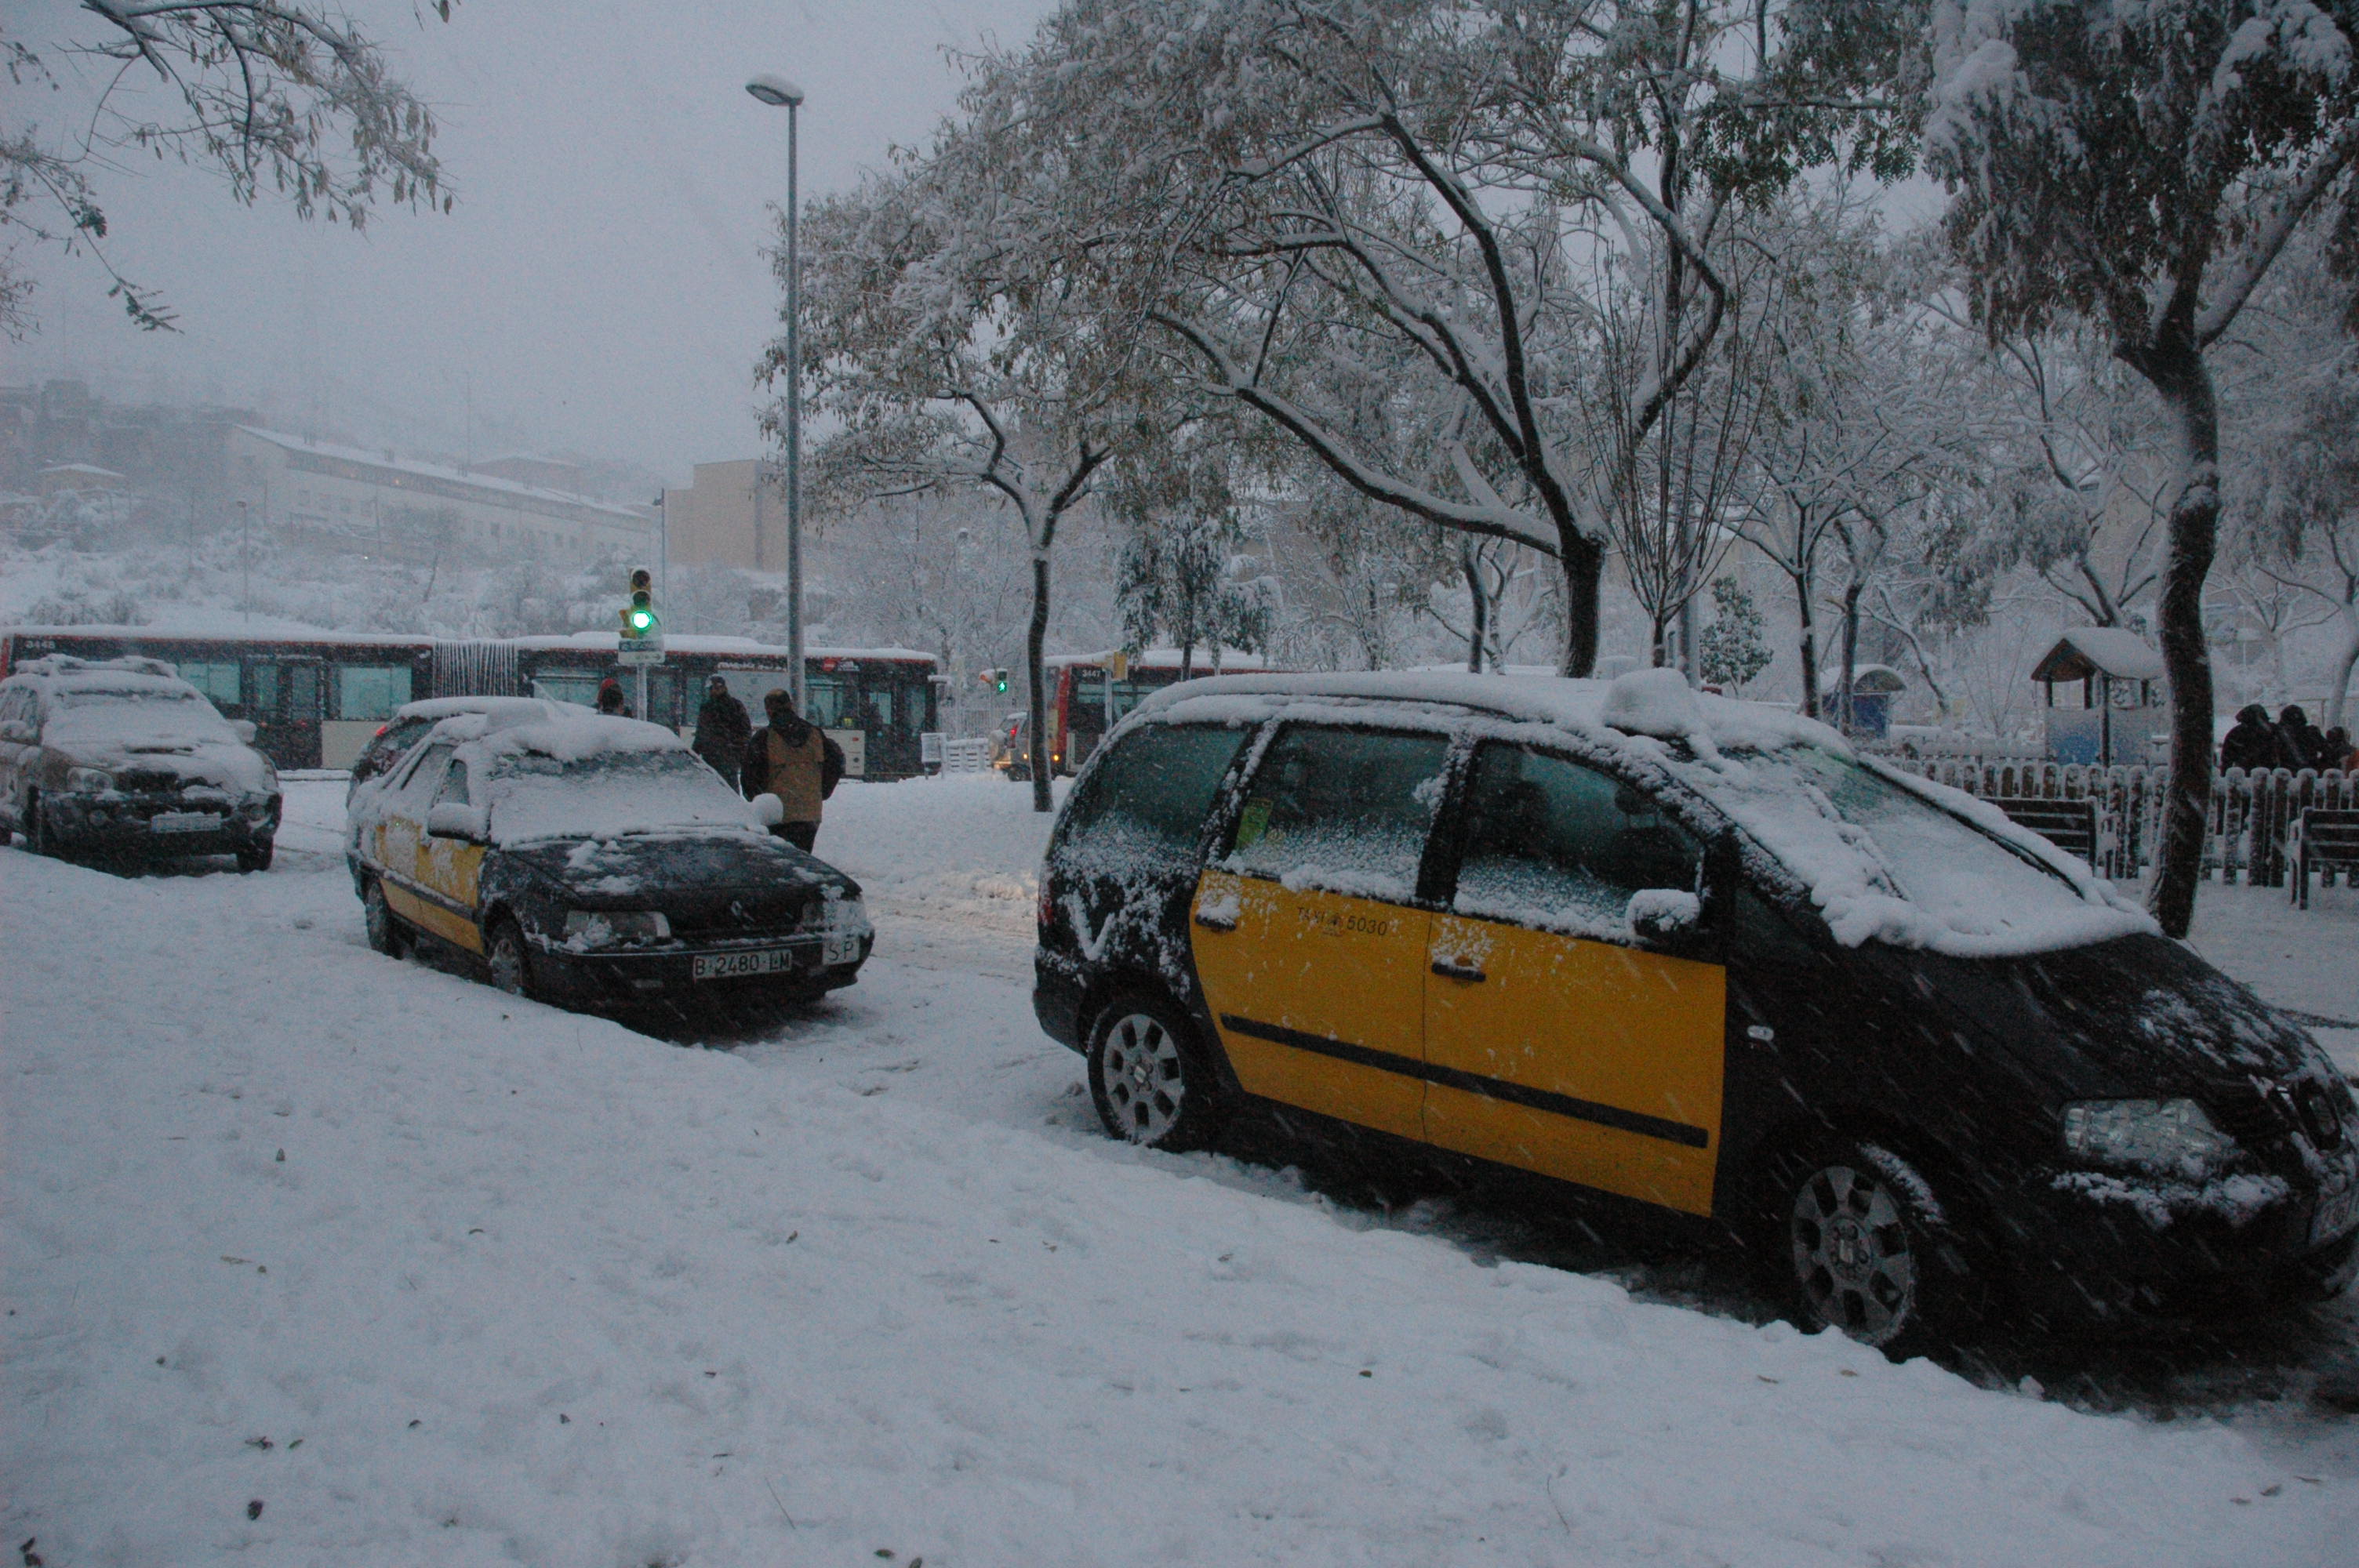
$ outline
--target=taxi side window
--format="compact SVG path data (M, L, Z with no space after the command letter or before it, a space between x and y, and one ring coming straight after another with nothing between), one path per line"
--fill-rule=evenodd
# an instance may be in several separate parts
M1646 889L1695 890L1701 846L1661 814L1652 796L1602 772L1528 748L1494 742L1478 749L1467 797L1465 839L1454 905L1463 914L1530 924L1619 932L1632 893Z
M470 804L469 770L466 762L457 762L448 767L431 801L430 806L453 804L464 806Z
M396 787L407 805L416 805L421 811L439 784L453 750L446 744L426 749Z
M1443 736L1379 732L1307 725L1288 727L1270 746L1247 790L1227 865L1231 870L1369 897L1408 902L1415 896L1420 862L1444 786L1449 741Z
M1243 730L1196 726L1162 725L1134 732L1097 762L1082 791L1067 806L1060 843L1079 848L1093 838L1103 842L1092 848L1165 856L1191 854L1196 849L1218 787L1250 731Z

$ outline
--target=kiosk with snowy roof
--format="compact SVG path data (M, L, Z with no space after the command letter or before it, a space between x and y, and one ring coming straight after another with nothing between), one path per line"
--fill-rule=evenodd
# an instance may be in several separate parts
M2168 737L2168 711L2161 702L2164 668L2159 654L2133 631L2117 627L2084 627L2067 630L2032 671L2031 678L2044 687L2049 754L2059 762L2085 764L2138 763L2152 761L2156 737ZM2081 684L2079 707L2058 707L2057 685Z

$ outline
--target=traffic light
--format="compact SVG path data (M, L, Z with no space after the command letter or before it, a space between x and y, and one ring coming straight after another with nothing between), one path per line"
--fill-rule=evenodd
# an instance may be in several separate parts
M623 638L627 642L641 642L657 636L659 620L652 602L652 575L646 568L633 569L629 579L630 602L621 612Z
M996 694L1004 695L1008 691L1010 672L1005 668L991 668L977 672L979 680Z

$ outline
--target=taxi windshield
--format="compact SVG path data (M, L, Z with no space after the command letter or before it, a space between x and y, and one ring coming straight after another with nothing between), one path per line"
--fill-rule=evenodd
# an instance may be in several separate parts
M492 761L484 784L492 837L501 843L555 838L602 838L685 829L757 828L760 824L750 805L694 753L682 750L606 750L568 760L532 751L500 753Z

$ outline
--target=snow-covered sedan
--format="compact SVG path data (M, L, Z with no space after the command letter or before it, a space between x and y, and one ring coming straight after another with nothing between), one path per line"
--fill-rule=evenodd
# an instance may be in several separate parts
M1982 803L1857 755L1831 730L1777 710L1691 694L1675 671L1650 670L1612 683L1412 673L1213 678L1158 693L1112 736L1072 788L1051 839L1042 880L1035 1009L1051 1036L1086 1054L1092 1094L1111 1132L1156 1148L1203 1145L1238 1111L1464 1172L1544 1178L1544 1191L1734 1230L1799 1321L1904 1350L2008 1303L2038 1321L2181 1316L2332 1293L2351 1282L2359 1238L2359 1105L2321 1047L2067 856Z
M426 938L481 957L494 983L508 991L585 1007L618 1007L751 989L784 998L810 997L853 982L874 941L857 885L845 874L770 834L764 812L724 784L673 731L650 723L520 703L441 719L387 775L353 799L348 857L373 947L394 956Z
M95 660L55 654L26 662L0 686L0 840L20 832L34 851L149 860L231 853L245 871L265 871L271 862L282 804L277 773L268 759L252 746L253 726L226 720L205 697L162 661L138 657Z

